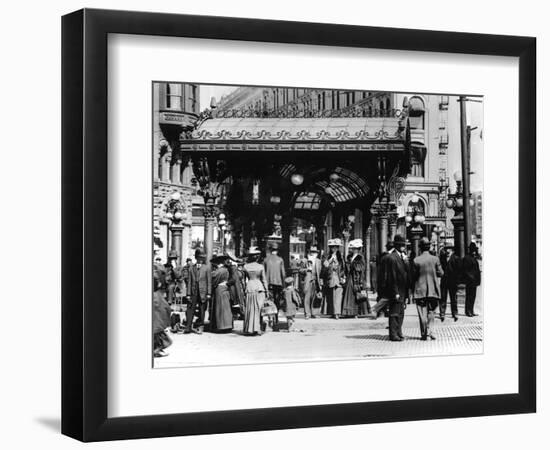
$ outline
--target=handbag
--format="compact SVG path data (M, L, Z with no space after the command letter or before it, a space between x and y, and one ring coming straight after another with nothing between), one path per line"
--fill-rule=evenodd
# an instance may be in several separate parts
M364 289L356 293L356 301L359 303L363 302L368 300L368 295L366 291Z
M268 299L267 301L266 299L261 309L261 316L266 316L276 314L278 313L277 307L273 301Z
M320 308L322 303L322 299L323 297L321 292L317 292L312 302L312 307L315 308Z

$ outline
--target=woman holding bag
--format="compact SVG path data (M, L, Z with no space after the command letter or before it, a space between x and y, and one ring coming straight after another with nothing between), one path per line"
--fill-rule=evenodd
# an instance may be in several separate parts
M361 252L363 244L361 239L354 239L348 245L350 252L346 266L346 281L344 289L344 293L342 315L354 317L369 314L371 310L364 284L365 262Z

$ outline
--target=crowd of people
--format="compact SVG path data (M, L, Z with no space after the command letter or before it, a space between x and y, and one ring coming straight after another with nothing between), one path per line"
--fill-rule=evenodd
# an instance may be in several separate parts
M402 328L405 310L408 304L414 301L418 312L422 340L434 339L433 326L435 311L439 308L439 318L444 321L448 296L450 300L452 317L458 321L457 293L459 284L464 283L466 287L465 316L473 316L476 290L480 282L479 255L475 244L471 245L464 259L455 254L450 246L444 247L438 255L433 254L431 242L426 238L421 239L419 256L407 252L406 240L397 234L393 241L388 243L386 251L370 261L371 288L375 293L376 303L371 307L366 281L367 263L362 253L363 243L361 239L350 240L346 259L342 256L343 242L338 238L328 240L328 253L322 255L313 244L306 255L292 257L287 271L277 243L271 244L267 255L263 256L259 248L251 246L242 260L225 253L214 256L209 262L202 248L195 251L195 263L189 257L184 264L177 264L177 253L169 251L167 262L163 264L159 257L155 258L153 274L153 328L155 357L166 355L165 349L173 342L166 330L170 329L172 333L203 333L206 323L208 331L220 333L233 331L235 320L243 320L242 334L250 336L260 335L268 331L280 328L279 314L286 316L286 329L291 330L298 310L303 309L304 319L314 319L321 316L337 319L345 317L367 317L375 320L383 315L388 317L389 338L393 341L404 340ZM184 316L174 308L177 304L186 305Z

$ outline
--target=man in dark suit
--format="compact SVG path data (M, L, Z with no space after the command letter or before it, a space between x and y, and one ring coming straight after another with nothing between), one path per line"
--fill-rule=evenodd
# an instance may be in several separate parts
M406 240L400 235L395 235L394 240L394 249L382 260L381 275L383 282L381 288L381 298L389 300L389 336L391 341L401 341L404 339L402 329L405 307L405 302L408 292L409 280L407 264L404 259L404 254L406 250Z
M372 312L371 319L377 319L382 313L387 311L387 307L389 302L389 298L382 298L381 293L384 289L384 282L382 269L384 265L384 259L390 255L394 248L394 244L393 241L388 241L386 245L386 249L380 256L377 262L376 269L376 276L375 274L377 289L376 288L377 296L377 302L374 306Z
M177 265L177 260L178 256L176 250L171 250L168 252L167 263L165 264L166 284L167 296L167 300L170 305L174 302L175 292L177 283L175 269Z
M428 337L433 340L436 339L432 332L434 319L434 312L438 305L440 297L440 288L438 278L444 274L438 257L431 254L430 251L431 244L428 238L425 237L420 240L420 246L421 254L414 259L412 267L414 286L413 294L416 305L420 323L421 339L426 341Z
M212 285L211 270L210 265L206 263L206 255L201 249L197 249L195 253L196 264L192 265L189 271L188 302L186 314L186 328L185 333L190 333L194 330L199 334L203 332L205 313L208 303L211 298ZM199 308L199 316L197 322L197 329L193 330L192 326L195 308Z
M264 265L266 277L266 282L268 289L271 293L274 301L278 309L280 309L281 296L286 276L284 265L284 261L278 254L278 250L279 248L277 242L270 245L270 254L265 257L264 261Z
M479 264L477 259L478 257L478 250L476 244L471 242L468 253L463 260L463 269L464 281L466 286L465 315L469 317L477 316L474 311L474 307L476 296L477 286L479 286L481 281L481 276Z
M452 318L456 321L458 320L458 309L457 298L458 284L460 284L462 280L462 259L454 253L452 245L446 245L444 251L440 255L440 262L444 273L441 279L441 296L439 304L440 320L445 321L445 316L447 300L447 293L449 294L450 298Z

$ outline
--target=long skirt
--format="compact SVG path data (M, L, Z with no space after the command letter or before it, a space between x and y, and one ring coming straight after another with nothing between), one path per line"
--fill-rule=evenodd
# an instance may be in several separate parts
M333 315L342 315L342 301L343 289L340 285L336 287L326 289L326 303L327 307L326 310L326 314Z
M344 290L343 298L342 303L342 315L347 316L356 316L359 314L359 310L358 305L356 299L356 295L354 291L354 287L353 283L350 278L346 283Z
M233 329L233 316L231 308L231 301L229 289L226 285L218 285L215 290L212 308L211 327L210 325L211 331L227 331Z
M261 309L265 300L265 292L253 290L247 293L246 297L243 328L243 333L246 334L261 333Z

